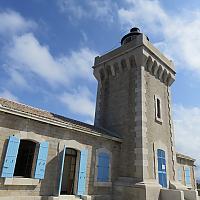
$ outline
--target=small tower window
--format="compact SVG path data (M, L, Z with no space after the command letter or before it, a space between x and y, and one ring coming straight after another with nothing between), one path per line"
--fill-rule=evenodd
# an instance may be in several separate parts
M157 111L156 116L157 114L157 118L161 118L161 114L160 103L160 99L157 98L156 100L157 102Z
M161 100L156 94L155 96L155 117L156 121L161 122L162 122L162 111Z

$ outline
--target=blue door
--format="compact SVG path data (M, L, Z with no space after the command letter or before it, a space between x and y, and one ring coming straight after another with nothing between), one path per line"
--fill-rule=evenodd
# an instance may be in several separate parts
M158 166L158 171L159 183L161 186L166 188L167 186L167 181L166 166L165 151L164 151L160 149L157 150Z
M87 166L88 150L84 149L86 150L82 150L81 152L80 165L79 173L78 186L78 195L84 195L85 193L86 186L86 182Z

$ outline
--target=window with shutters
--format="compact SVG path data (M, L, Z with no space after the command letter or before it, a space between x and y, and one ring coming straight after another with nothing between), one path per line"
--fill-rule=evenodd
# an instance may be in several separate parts
M96 181L96 185L98 186L105 185L109 186L111 183L111 153L107 150L102 148L97 150L96 161L96 175L95 177Z
M1 177L8 178L29 178L42 179L44 178L46 163L48 151L48 142L40 142L42 143L34 142L29 140L21 139L15 136L10 136L8 140L6 153L5 156L2 169Z
M191 187L191 180L190 171L190 167L185 167L184 172L185 170L185 182L186 186Z
M155 120L158 122L162 122L162 109L161 102L161 98L156 95L154 96L155 104Z

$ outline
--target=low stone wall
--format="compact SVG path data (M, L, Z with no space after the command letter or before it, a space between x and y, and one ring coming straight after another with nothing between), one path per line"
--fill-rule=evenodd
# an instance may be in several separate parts
M184 195L183 191L177 190L161 189L160 192L160 200L184 200Z
M198 193L197 191L191 190L193 191L187 190L183 190L185 199L190 200L199 200Z
M48 197L46 196L2 196L1 195L0 200L48 200Z

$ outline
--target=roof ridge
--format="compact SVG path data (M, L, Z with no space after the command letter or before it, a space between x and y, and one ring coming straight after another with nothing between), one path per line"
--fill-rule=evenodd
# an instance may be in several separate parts
M52 113L46 110L44 110L40 108L31 106L32 105L29 105L19 102L15 100L12 100L6 99L2 97L0 97L0 100L8 101L12 103L16 103L16 104L24 106L32 109L44 112L51 114L52 114Z

